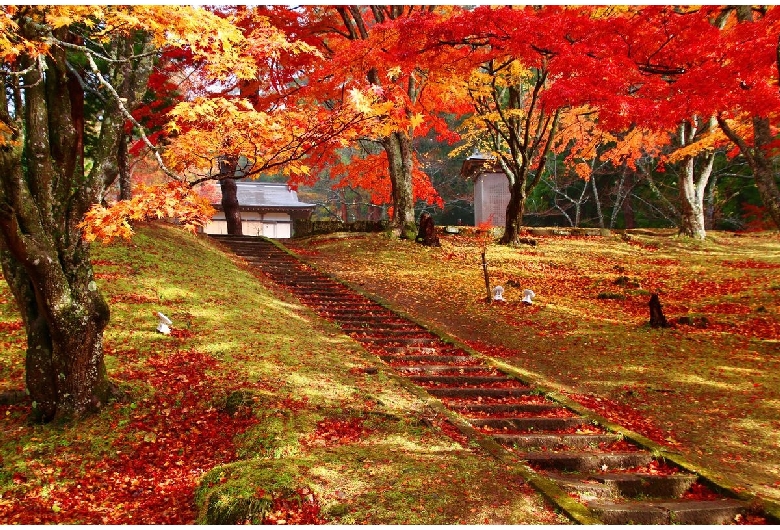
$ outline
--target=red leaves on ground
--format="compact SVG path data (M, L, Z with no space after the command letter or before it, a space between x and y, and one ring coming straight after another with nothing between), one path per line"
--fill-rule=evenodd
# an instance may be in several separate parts
M741 269L756 269L761 270L776 269L780 268L780 264L763 262L750 259L744 259L746 260L731 261L727 260L722 262L722 265L732 268Z
M175 338L182 339L192 338L195 334L191 330L187 329L178 329L172 328L170 332L170 336Z
M18 499L6 498L10 503L0 506L0 520L8 523L31 524L63 523L96 524L188 524L194 522L193 492L201 474L215 466L232 461L236 457L232 438L257 421L253 418L235 417L207 405L218 395L236 386L234 382L216 380L207 371L218 367L218 361L202 353L191 351L180 351L148 359L149 372L126 369L114 377L127 382L149 384L156 392L150 397L129 405L114 404L112 432L97 440L83 440L52 451L50 464L34 467L29 470L38 480L22 492L17 490ZM94 443L105 445L99 461L82 460L93 453Z
M123 293L121 294L113 295L108 302L112 305L118 303L138 304L155 303L160 303L159 299L150 297L142 294L132 293Z
M0 332L12 332L21 330L23 327L23 322L19 320L20 321L4 322L0 322Z
M316 524L325 524L326 522L320 515L320 506L312 492L307 489L300 488L292 495L273 497L272 506L268 513L263 517L263 524L311 525Z
M611 400L590 395L570 394L570 398L609 420L614 422L645 436L650 439L658 443L665 445L676 445L676 442L670 442L671 434L655 426L652 421L632 408L618 403Z
M317 423L317 428L310 436L306 442L311 445L322 445L327 446L338 445L357 442L371 433L372 430L364 426L362 418L350 418L346 419L332 418L326 418Z

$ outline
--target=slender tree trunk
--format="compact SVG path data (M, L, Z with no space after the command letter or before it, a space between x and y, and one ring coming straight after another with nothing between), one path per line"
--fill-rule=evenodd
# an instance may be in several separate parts
M132 197L132 190L131 179L128 160L127 135L123 132L120 139L118 154L119 182L119 200L130 200Z

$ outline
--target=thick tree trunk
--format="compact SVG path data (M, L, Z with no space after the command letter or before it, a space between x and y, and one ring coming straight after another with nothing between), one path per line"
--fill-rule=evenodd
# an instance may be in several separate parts
M78 225L90 207L101 200L108 184L114 181L118 173L117 155L124 119L118 111L118 102L108 96L103 106L90 172L85 174L83 152L85 119L84 88L69 71L65 49L53 45L45 59L45 71L39 62L22 57L10 69L25 72L21 84L4 79L6 87L13 87L13 103L9 104L6 90L0 92L0 117L7 126L2 133L4 146L0 151L0 265L19 309L27 332L26 379L27 389L33 401L33 414L36 419L46 421L82 416L101 407L109 396L110 386L103 359L103 331L109 319L109 310L95 282L90 260L89 246L82 238ZM36 35L38 28L33 21L22 19L19 25L23 34ZM59 28L55 34L60 41L79 42L66 28ZM121 85L121 79L115 78L116 85Z
M220 181L222 196L221 204L225 215L228 234L239 236L243 235L242 222L240 211L240 206L238 201L236 179L229 177L223 177ZM223 175L235 175L237 160L233 159L223 158L219 161L220 167L220 173Z
M689 158L686 162L684 173L678 184L679 188L681 207L680 233L689 237L702 240L706 238L704 200L706 187L713 169L715 153L705 155L704 164L697 177L695 173L694 157Z
M395 133L389 137L384 139L382 143L387 155L388 159L393 198L393 214L391 225L395 234L402 239L414 239L417 231L414 209L414 201L412 181L412 172L413 164L411 138L402 133Z
M39 421L74 418L99 409L110 396L111 392L103 357L103 331L109 320L110 312L94 281L89 259L75 256L71 266L42 260L30 270L24 267L8 252L2 252L3 271L22 315L27 330L26 385L33 403L33 418ZM89 255L84 247L77 254Z
M510 199L506 208L506 214L505 231L499 242L502 244L514 244L519 240L520 232L522 225L526 195L524 183L523 179L519 179L511 188Z
M715 153L709 152L698 157L691 156L686 158L681 177L678 183L680 202L680 233L689 237L702 240L706 238L704 201L706 188L714 167ZM699 120L694 118L693 120L684 122L680 128L680 145L684 146L692 144L699 129ZM707 123L704 130L709 130L715 127L715 121L713 117ZM697 176L696 169L696 158L702 161Z

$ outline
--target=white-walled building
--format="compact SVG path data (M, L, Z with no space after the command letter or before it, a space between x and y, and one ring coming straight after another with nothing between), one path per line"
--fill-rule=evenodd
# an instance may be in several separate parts
M506 175L500 170L500 166L490 159L478 153L465 160L460 175L474 180L474 204L475 226L490 222L492 226L503 227L506 223L506 210L510 197L509 183Z
M286 184L269 183L253 181L237 181L237 195L242 222L243 236L263 236L271 238L290 238L293 234L293 220L301 218L308 219L316 205L300 202L295 191L291 190ZM227 234L227 223L221 203L212 205L218 210L209 224L204 227L203 231L207 234Z

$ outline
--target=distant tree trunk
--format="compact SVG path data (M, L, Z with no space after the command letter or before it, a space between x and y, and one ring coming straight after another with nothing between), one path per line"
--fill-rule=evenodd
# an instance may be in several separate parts
M683 173L678 181L678 185L681 205L680 233L689 237L702 240L706 238L704 202L706 188L714 166L715 152L710 152L701 156L703 163L697 176L695 163L696 157L690 156L685 159ZM680 126L680 146L686 146L693 142L698 129L696 122L688 121ZM716 121L712 118L709 128L714 127Z
M119 200L130 200L132 197L132 190L131 179L128 162L127 136L123 131L120 138L117 161L119 170Z
M763 203L776 226L780 229L780 191L776 182L771 160L767 148L774 139L771 132L769 119L765 118L753 118L754 142L753 148L728 125L724 118L718 116L717 121L726 136L739 147L753 173L756 186Z
M237 160L233 158L223 158L219 161L220 169L220 173L224 176L220 180L220 185L222 196L221 204L225 215L228 234L238 236L243 235L242 226L242 221L240 211L240 206L238 201L236 179L224 175L235 175Z
M410 137L402 132L396 132L381 141L388 157L390 178L392 187L393 206L394 210L392 221L393 231L402 239L414 239L416 231L416 224L414 210L414 200L412 183L413 151Z
M631 197L632 190L634 186L634 172L626 172L627 190L622 206L622 210L624 221L624 225L626 229L633 229L636 227L636 223Z
M594 174L591 174L590 181L592 187L594 199L599 225L602 230L605 229L605 225L603 213L598 193L598 188L596 184L596 179Z

